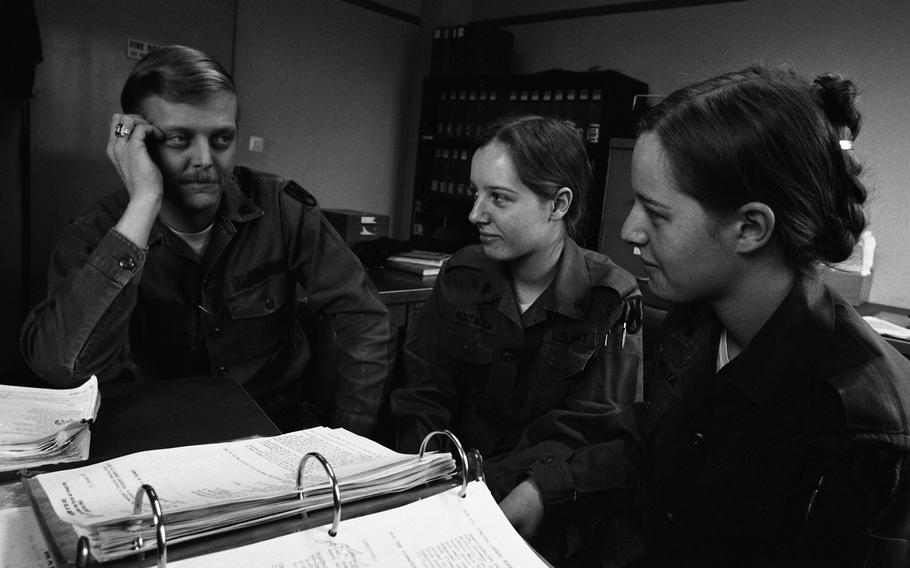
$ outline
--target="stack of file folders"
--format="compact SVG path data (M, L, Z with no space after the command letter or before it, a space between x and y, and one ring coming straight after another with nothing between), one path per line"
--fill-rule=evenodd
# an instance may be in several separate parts
M429 251L413 250L406 252L402 252L388 257L385 263L385 267L418 275L422 277L433 277L437 276L442 266L451 255L444 253Z

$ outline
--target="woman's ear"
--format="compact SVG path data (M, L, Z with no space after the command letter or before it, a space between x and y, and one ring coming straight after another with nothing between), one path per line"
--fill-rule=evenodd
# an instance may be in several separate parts
M773 210L763 202L749 202L740 207L737 212L737 241L736 252L747 253L759 250L770 242L776 222Z
M562 220L569 211L573 198L573 193L571 189L567 187L563 187L556 191L556 192L552 199L552 210L550 216L550 220Z

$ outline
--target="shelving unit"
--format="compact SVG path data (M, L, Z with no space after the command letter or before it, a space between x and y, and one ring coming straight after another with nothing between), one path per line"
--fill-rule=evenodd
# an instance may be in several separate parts
M469 192L470 163L473 139L483 125L501 116L536 114L570 120L584 137L594 172L594 180L587 199L587 212L579 244L591 248L597 247L609 151L608 138L627 137L633 135L635 95L648 94L647 84L613 71L576 72L549 71L539 74L478 77L431 77L424 80L411 229L411 238L415 248L450 252L476 241L476 230L467 220L472 202Z

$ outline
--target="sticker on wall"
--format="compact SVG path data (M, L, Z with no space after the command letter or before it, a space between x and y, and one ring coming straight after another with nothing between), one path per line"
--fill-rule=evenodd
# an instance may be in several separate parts
M142 40L127 38L126 56L130 59L138 60L145 56L149 52L162 46L158 44Z

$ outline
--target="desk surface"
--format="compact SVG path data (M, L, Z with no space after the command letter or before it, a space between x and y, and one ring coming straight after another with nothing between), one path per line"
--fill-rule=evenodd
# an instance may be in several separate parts
M92 463L139 451L195 444L213 443L254 436L273 436L281 433L242 386L232 380L221 378L200 377L129 383L110 383L101 386L101 405L96 422L93 426L90 459Z
M385 268L368 269L368 274L378 289L380 296L387 305L390 304L422 302L429 298L436 277L424 277L397 270Z
M106 383L100 385L101 403L96 421L92 426L89 460L82 462L59 464L42 467L41 472L78 467L141 451L187 445L221 442L252 436L271 436L280 434L279 430L259 407L242 386L229 379L201 377L142 382ZM19 476L16 472L0 473L0 482L14 480Z

